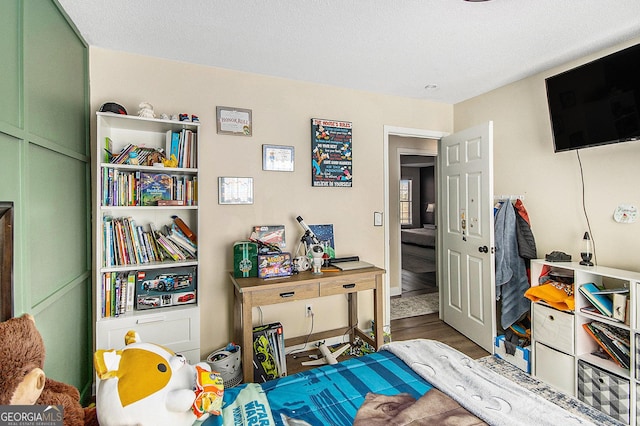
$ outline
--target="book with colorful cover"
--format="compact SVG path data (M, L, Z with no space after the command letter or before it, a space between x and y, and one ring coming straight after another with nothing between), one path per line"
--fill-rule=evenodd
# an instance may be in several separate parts
M158 205L158 200L172 200L173 180L170 175L162 173L152 173L140 172L140 205L147 206Z
M580 286L579 290L587 299L590 303L594 306L604 315L611 318L613 311L613 303L611 298L604 294L597 294L601 289L597 287L594 283L588 283Z

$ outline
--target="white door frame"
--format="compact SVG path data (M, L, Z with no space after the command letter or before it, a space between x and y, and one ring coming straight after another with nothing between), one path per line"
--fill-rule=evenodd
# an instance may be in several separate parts
M450 134L446 132L400 127L384 125L383 159L384 199L384 209L388 213L384 215L384 247L385 251L384 256L384 268L387 272L384 276L384 328L386 332L390 332L390 279L389 275L391 246L390 237L390 226L388 210L390 205L389 192L389 136L410 137L432 139L439 140L443 137Z

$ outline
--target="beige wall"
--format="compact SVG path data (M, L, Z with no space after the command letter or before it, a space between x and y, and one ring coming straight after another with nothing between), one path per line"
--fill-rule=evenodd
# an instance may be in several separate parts
M95 112L104 101L115 101L125 106L130 114L135 114L141 101L149 101L157 112L197 114L201 120L199 197L201 223L198 230L200 269L199 285L201 306L201 351L204 356L232 340L232 286L227 274L232 267L232 243L248 237L251 226L263 224L282 224L286 226L287 250L295 251L302 230L294 218L300 214L307 224L333 223L338 255L357 254L364 260L383 266L384 258L384 228L373 226L373 211L385 211L383 180L383 125L451 132L453 125L453 106L424 101L386 96L182 63L96 48L90 48L91 110ZM353 121L353 188L311 188L310 121L311 117ZM286 304L254 311L254 322L282 321L287 337L305 335L311 330L311 320L304 317L304 302ZM218 176L249 176L254 178L255 204L247 206L220 206L217 202L217 180ZM215 111L216 105L253 109L253 137L216 135ZM346 325L346 299L342 296L312 302L315 313L314 332ZM295 173L262 171L262 144L294 145L296 158ZM372 316L368 296L360 305L359 321L366 328ZM95 138L95 118L92 116L92 133Z
M460 130L492 119L494 123L494 194L525 194L524 202L530 216L538 250L538 256L542 257L553 250L563 250L579 261L580 240L587 226L582 204L582 188L579 165L576 151L554 153L551 130L546 101L545 78L639 42L637 39L616 47L503 87L454 106L455 129ZM579 150L584 172L585 205L592 231L599 265L640 271L640 224L619 224L613 221L612 215L616 206L621 203L640 205L640 191L638 187L638 167L640 160L640 141Z

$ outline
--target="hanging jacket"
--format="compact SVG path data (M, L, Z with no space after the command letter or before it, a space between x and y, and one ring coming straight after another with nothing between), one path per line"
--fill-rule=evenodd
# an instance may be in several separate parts
M525 259L537 259L537 250L534 236L531 229L528 214L521 200L519 198L515 203L514 208L517 212L516 217L516 232L519 255Z

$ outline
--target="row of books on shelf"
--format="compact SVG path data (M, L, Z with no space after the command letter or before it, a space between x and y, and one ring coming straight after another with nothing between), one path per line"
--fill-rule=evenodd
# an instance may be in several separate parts
M165 268L160 269L117 272L107 272L102 274L101 297L101 312L102 318L117 317L135 310L145 310L196 303L196 266Z
M185 168L197 168L197 133L187 129L183 129L180 131L167 131L165 145L161 151L155 148L139 146L131 143L125 145L119 153L112 153L113 141L108 137L105 138L104 157L106 163L117 164L132 164L153 166L156 163L160 163L162 158L169 159L175 159L177 163L174 167Z
M165 158L164 153L165 152L159 151L155 148L141 147L132 144L128 144L117 154L112 152L112 141L108 136L105 140L105 158L104 156L105 163L118 164L134 164L146 166L152 166L156 163L161 162L162 158Z
M607 324L597 321L592 322L583 324L583 327L590 337L594 339L598 344L598 349L594 355L612 359L615 363L624 368L630 369L630 345L629 332Z
M175 158L178 162L177 167L186 168L193 168L197 167L197 133L187 129L183 129L180 131L166 131L166 155L168 159Z
M587 283L580 286L579 291L587 300L592 306L581 307L581 311L610 320L626 323L628 319L628 288L620 288L608 289L600 287L593 283Z
M142 225L138 225L132 217L121 217L117 218L106 216L103 219L103 265L107 267L129 265L146 264L154 262L175 261L183 261L197 258L197 244L194 233L176 216L171 224L163 226L158 230L153 223L149 223L146 231Z
M102 168L102 196L101 205L106 206L143 206L174 205L191 206L197 204L197 176L173 175L165 173L160 173L133 171L126 171L110 168Z

